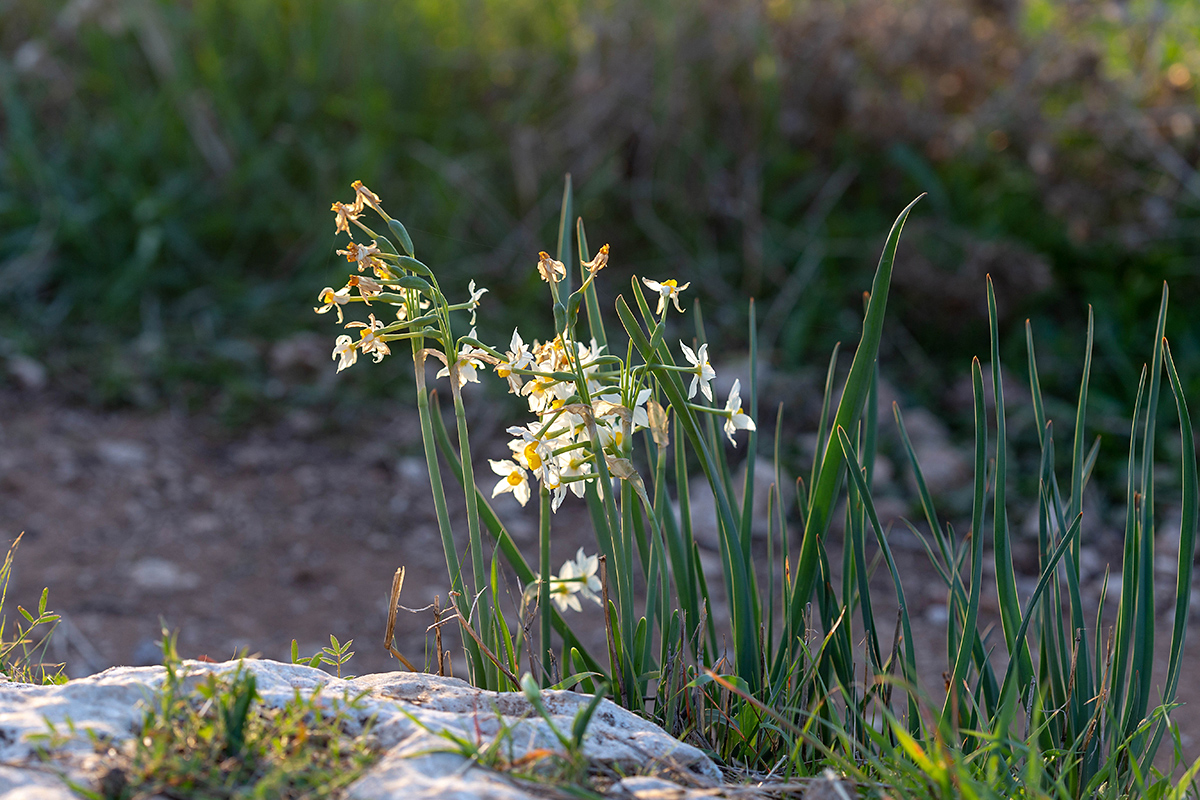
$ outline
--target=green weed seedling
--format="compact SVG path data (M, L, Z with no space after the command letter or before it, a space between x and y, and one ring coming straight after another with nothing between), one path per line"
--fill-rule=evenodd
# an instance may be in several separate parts
M173 796L216 798L315 798L335 796L358 777L382 754L367 725L360 733L352 733L348 711L361 707L361 695L326 706L314 698L302 696L300 690L280 709L263 705L254 674L240 666L230 675L220 676L210 671L201 677L182 666L173 639L164 632L163 648L165 680L150 702L140 730L131 742L114 756L115 762L98 791L84 793L94 800L126 800L158 793ZM188 678L200 678L193 692L187 688Z
M317 653L309 657L300 657L298 641L293 638L291 648L291 663L296 664L305 664L314 668L324 665L336 667L336 677L342 678L341 667L353 657L354 651L348 650L354 640L349 640L343 644L334 635L330 633L330 646L324 647Z

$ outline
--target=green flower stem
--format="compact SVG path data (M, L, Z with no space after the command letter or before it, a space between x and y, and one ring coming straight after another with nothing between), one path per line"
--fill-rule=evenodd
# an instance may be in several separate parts
M585 449L589 447L588 443L584 442L577 442L551 451L551 456L554 457L578 450ZM581 479L586 476L566 476L561 479L565 482L570 480L574 477Z
M537 578L537 573L529 566L516 543L492 510L487 498L477 485L477 503L480 510L481 520L492 534L500 551L516 573L517 580L524 585L532 584ZM552 626L568 646L577 650L589 670L601 672L601 667L575 635L555 607L549 609L552 619ZM462 485L462 473L461 460L454 451L444 424L440 416L434 416L432 422L435 439L456 480Z
M474 581L474 589L478 596L478 630L483 642L491 643L492 619L490 601L483 589L487 586L486 569L480 534L478 509L476 501L476 491L465 410L458 380L458 362L452 362L449 376L457 424L462 467L469 541ZM489 663L485 664L484 687L491 688L496 684L495 668Z
M379 338L386 342L405 340L417 340L437 334L437 331L427 328L422 330L396 334L379 334Z
M413 319L403 320L387 326L380 331L383 332L388 332L418 325L429 325L439 322L439 317L435 314L426 314Z
M631 708L640 708L641 694L638 688L637 671L633 668L634 646L633 572L630 553L628 553L629 537L624 514L625 505L623 496L622 513L618 513L613 493L612 482L599 433L593 416L589 409L586 419L598 474L598 488L602 489L602 500L609 526L608 541L612 543L617 561L613 562L617 588L622 645L622 663L614 666L614 670L621 670L625 673L622 683L626 690L625 703ZM572 328L568 326L562 333L568 361L573 370L573 379L582 402L590 409L592 401L583 368L580 362ZM618 536L612 537L612 531L616 531Z
M462 570L453 536L438 460L433 430L431 409L424 374L424 358L420 340L414 339L412 343L417 399L422 438L434 502L437 521L447 565L454 603L463 620L469 619L471 602L462 580ZM482 674L484 659L476 643L468 638L464 638L463 644L477 673Z
M683 405L690 410L714 415L724 417L728 417L731 415L723 408L687 402Z
M551 669L552 659L551 635L550 584L552 569L551 565L550 542L551 517L552 513L550 492L543 484L539 491L540 507L539 533L540 559L538 594L538 602L541 632L541 686L549 687L552 681Z

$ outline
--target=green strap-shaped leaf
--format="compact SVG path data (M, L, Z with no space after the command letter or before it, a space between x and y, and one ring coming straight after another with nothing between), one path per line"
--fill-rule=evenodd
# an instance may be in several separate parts
M972 363L972 382L974 393L975 423L974 485L973 492L972 521L970 533L972 574L967 611L959 641L948 692L941 716L941 726L948 731L951 726L950 716L955 707L965 711L966 705L960 691L967 672L972 646L972 638L970 634L976 627L980 602L982 574L982 529L985 507L986 458L987 448L987 429L983 393L982 373L979 361L976 357Z
M798 627L804 605L810 600L817 579L818 543L827 531L843 478L844 456L840 447L826 446L820 470L811 489L802 544L789 604L788 625L789 646L779 650L776 662L776 673L784 662L789 661L802 632ZM904 223L921 195L906 207L896 219L888 236L875 275L864 321L862 334L832 427L852 430L859 420L874 371L881 337L896 250Z
M574 250L572 246L573 197L572 180L570 173L566 173L564 181L564 187L560 213L556 259L564 264L568 265ZM567 266L560 287L561 296L565 297L571 294L572 286L572 269Z
M1175 399L1181 428L1182 472L1182 502L1181 523L1177 559L1177 588L1167 682L1163 697L1163 704L1173 703L1181 673L1184 642L1187 629L1190 605L1190 594L1200 502L1200 482L1197 475L1196 450L1192 425L1182 386L1168 344L1164 339L1164 359L1172 391ZM1154 759L1164 728L1159 724L1145 758L1148 764Z
M999 349L998 318L993 284L989 274L986 281L991 341L991 367L997 430L997 447L995 457L995 475L993 529L993 551L999 608L1007 646L1012 653L1015 632L1022 619L1012 559L1006 505L1007 459L1006 419ZM1021 646L1017 652L1020 671L1018 677L1022 686L1033 675L1032 660L1027 646Z

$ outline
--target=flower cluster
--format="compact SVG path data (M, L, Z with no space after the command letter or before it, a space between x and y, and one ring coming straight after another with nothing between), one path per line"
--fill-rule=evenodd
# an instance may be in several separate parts
M596 344L568 343L561 335L547 342L526 345L518 330L514 330L507 353L494 366L495 372L508 381L510 392L525 397L535 421L506 429L513 438L508 444L512 458L488 462L501 479L493 491L493 497L510 491L523 506L531 497L530 475L551 493L552 508L556 511L569 491L582 498L586 481L597 477L591 430L593 424L606 453L619 456L621 444L632 430L648 425L645 405L651 394L647 387L637 392L631 410L621 402L620 371L602 360L603 348ZM580 377L588 398L580 397Z
M316 314L337 313L337 322L358 335L338 335L333 353L339 372L355 363L360 355L369 355L378 363L391 353L389 342L411 338L421 357L430 353L444 364L436 376L451 378L455 394L468 383L479 383L480 371L490 365L514 395L524 398L533 420L507 429L509 458L488 460L498 478L491 495L512 494L523 507L537 491L544 492L552 510L557 511L568 492L582 498L590 481L603 498L610 489L598 480L603 473L641 485L631 458L633 433L650 428L656 441L666 442L667 411L653 400L657 370L673 371L688 380L686 409L724 417L724 431L732 443L738 429L754 430L753 419L743 411L737 380L723 409L714 404L712 384L717 375L709 362L707 343L694 348L679 342L685 365L632 365L593 340L585 343L574 338L574 316L584 293L609 261L609 246L605 244L591 261L581 263L585 281L570 297L563 296L567 266L542 251L536 265L539 276L548 283L556 306L556 336L528 344L515 328L505 352L478 341L475 327L477 310L486 291L470 281L467 301L453 305L444 298L434 272L414 258L411 240L401 224L384 213L379 196L356 181L352 203L334 203L335 233L347 232L352 241L336 252L356 267L340 290L328 286L319 293ZM565 563L559 576L550 578L551 596L561 609L580 609L580 598L597 599L597 556L585 556L581 548L576 559ZM641 282L658 296L657 317L662 318L673 308L681 312L680 294L691 285L672 280ZM374 232L359 220L367 207L382 217L408 255L402 257L391 240ZM453 336L449 312L469 312L471 329L466 337ZM345 321L345 307L358 301L374 309L365 321ZM376 317L379 305L396 307L395 321L387 322ZM355 242L351 224L360 229L367 239Z

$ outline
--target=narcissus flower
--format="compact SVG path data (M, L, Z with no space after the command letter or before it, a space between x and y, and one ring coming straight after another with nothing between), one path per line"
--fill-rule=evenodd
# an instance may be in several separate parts
M364 302L370 305L369 299L382 293L384 287L368 275L350 275L345 290L348 291L352 288L357 288Z
M679 286L676 280L672 279L661 282L643 278L643 283L650 289L659 294L659 302L656 313L661 315L666 307L668 300L672 301L677 311L683 313L679 301L679 293L691 286L689 282Z
M496 364L495 369L497 375L507 379L512 393L519 394L523 386L524 382L521 376L514 373L514 370L528 368L533 362L533 356L529 348L523 341L515 327L507 353L506 351L507 360Z
M359 218L362 214L362 209L361 200L357 198L354 204L348 205L338 202L333 203L331 209L336 214L335 223L335 234L343 231L350 234L349 223Z
M459 389L469 382L479 383L476 368L487 362L479 356L485 355L486 351L468 344L464 343L461 348L456 362ZM436 377L448 377L451 369L447 365L437 373ZM476 332L473 328L469 334L470 338L476 338Z
M565 277L566 273L565 267L563 263L552 258L545 251L539 252L539 261L537 267L542 280L554 284L561 280Z
M530 500L531 492L526 471L523 467L511 460L495 460L489 459L489 465L495 474L502 476L501 480L495 485L491 496L494 498L503 493L512 493L522 507Z
M698 388L711 403L713 399L710 382L715 378L716 374L708 361L707 352L707 343L701 344L697 353L681 341L680 345L684 355L693 367L693 377L689 388L688 399L694 398Z
M356 363L358 353L357 348L357 344L349 335L341 335L337 337L332 357L339 360L337 373L348 367Z
M374 314L369 314L369 323L354 321L346 324L346 328L360 328L360 339L356 346L364 353L369 353L373 354L375 362L379 363L386 355L390 355L390 348L377 332L386 325L375 318Z
M325 304L318 308L314 306L314 311L318 314L322 314L326 313L332 309L336 309L339 324L344 321L343 312L341 306L349 302L349 287L344 287L336 292L330 287L325 287L319 295L318 301Z
M582 607L577 595L600 603L597 593L603 588L596 574L598 567L598 559L596 555L586 556L580 547L576 559L565 562L557 577L551 579L551 598L561 611L572 610L581 611Z
M471 314L470 323L473 327L476 323L476 313L479 306L481 297L484 293L489 292L487 288L476 289L474 280L470 280L469 285L470 297L468 301Z
M593 276L607 265L609 258L609 253L610 249L608 243L602 246L597 254L591 261L582 263L583 268L587 270L589 274Z
M743 429L752 431L756 430L755 424L751 418L743 412L740 396L740 381L735 379L725 407L726 420L724 424L724 429L731 443L735 445L734 432L739 429Z
M356 203L360 205L364 203L378 211L381 200L376 194L363 185L359 179L352 183L352 187L356 193Z
M387 273L387 268L379 257L380 251L375 240L369 245L362 245L355 242L349 243L346 250L336 250L337 254L345 256L348 262L357 263L358 272L363 272L365 268L370 268L377 273Z

